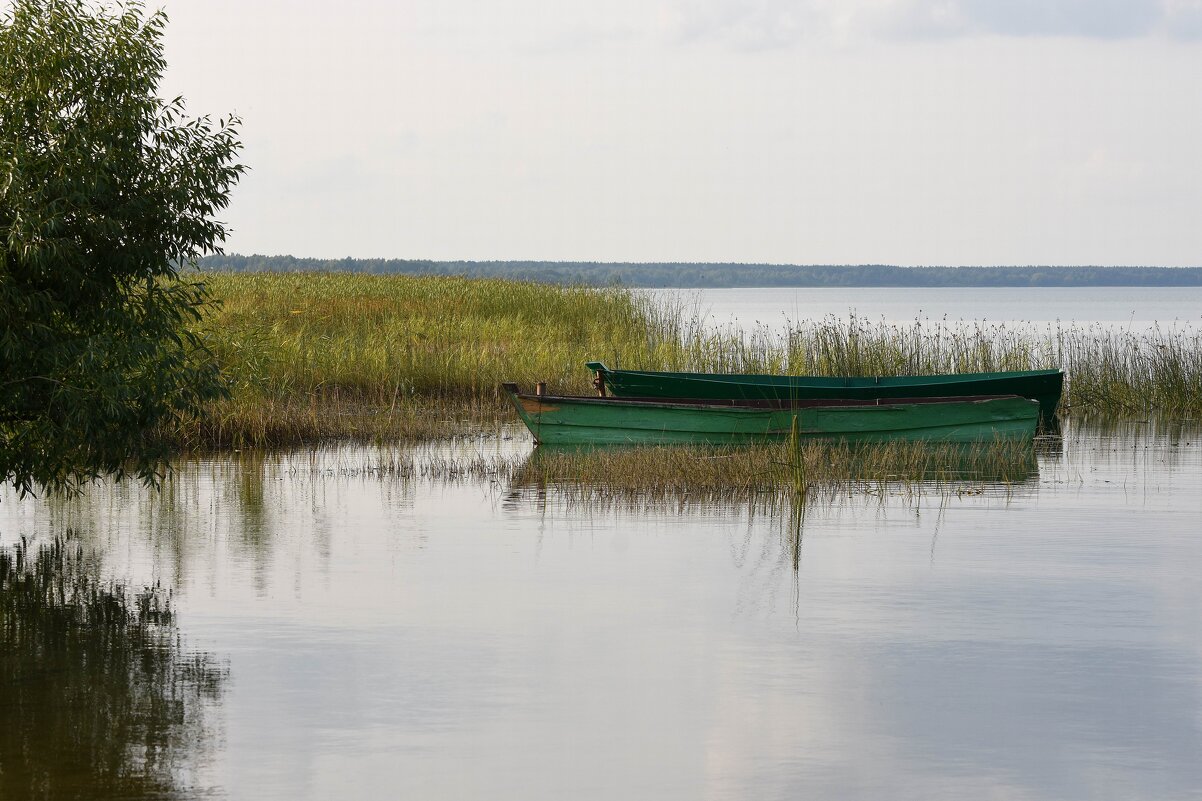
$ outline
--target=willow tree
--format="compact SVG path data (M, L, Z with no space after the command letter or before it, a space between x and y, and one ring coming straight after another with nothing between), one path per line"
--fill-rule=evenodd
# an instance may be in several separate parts
M189 118L182 99L166 100L158 95L165 64L162 41L166 17L135 2L111 6L79 0L16 0L0 20L0 478L26 493L39 487L66 489L104 474L132 474L151 482L159 475L167 453L153 433L180 416L191 415L224 391L212 357L189 326L211 302L201 282L180 272L205 253L219 251L228 229L216 218L245 167L236 161L241 148L235 119Z

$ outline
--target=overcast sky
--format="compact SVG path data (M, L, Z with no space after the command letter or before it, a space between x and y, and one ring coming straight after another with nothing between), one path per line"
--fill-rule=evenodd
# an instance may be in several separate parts
M247 173L225 218L235 227L226 251L322 257L939 264L1202 264L1202 0L494 0L166 0L168 75L164 93L185 95L191 112L242 116Z

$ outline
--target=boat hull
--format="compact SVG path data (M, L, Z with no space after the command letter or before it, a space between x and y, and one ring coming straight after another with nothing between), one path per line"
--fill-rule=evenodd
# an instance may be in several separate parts
M881 377L826 377L610 370L600 362L590 362L587 366L598 373L609 393L618 397L665 398L806 400L834 398L863 400L1012 394L1039 401L1041 420L1046 425L1053 420L1061 398L1064 374L1059 370Z
M787 403L765 406L679 401L531 395L518 393L513 385L505 385L513 404L538 443L557 445L672 444L748 444L787 440L791 437L795 417L799 439L867 443L904 441L950 443L969 443L1031 439L1036 432L1039 406L1034 400L1012 396L977 399L960 398L896 403L846 403L842 405L791 405Z

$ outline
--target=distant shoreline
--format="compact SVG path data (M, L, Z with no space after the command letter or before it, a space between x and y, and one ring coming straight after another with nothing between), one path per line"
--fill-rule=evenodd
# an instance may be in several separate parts
M319 259L278 256L226 254L203 258L199 265L202 270L241 272L347 272L377 274L422 275L500 278L564 285L622 286L636 288L862 287L1041 287L1136 286L1171 287L1202 286L1202 267L1005 266L907 267L888 265L791 265L711 263L624 263L525 261L445 261L389 259Z

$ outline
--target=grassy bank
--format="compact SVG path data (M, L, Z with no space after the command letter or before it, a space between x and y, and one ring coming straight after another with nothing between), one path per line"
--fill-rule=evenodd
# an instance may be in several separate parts
M1198 333L1168 330L1145 334L1088 327L1037 328L931 323L896 325L837 319L800 323L784 336L765 331L715 331L702 325L701 316L685 303L657 307L629 290L575 288L493 279L333 274L211 274L204 278L222 304L203 322L203 329L231 382L232 398L213 406L204 419L179 431L181 445L196 447L289 444L334 438L409 439L443 436L512 419L497 389L507 379L528 386L545 379L555 391L586 393L592 389L582 363L593 358L632 368L846 375L885 375L1064 367L1069 375L1063 407L1072 413L1194 415L1202 413L1202 338Z
M185 445L283 444L344 437L425 438L500 419L499 382L509 379L529 384L543 379L568 390L586 391L589 378L582 367L583 360L596 354L625 364L655 346L662 326L632 294L617 290L587 290L499 280L438 277L388 277L346 274L213 274L204 279L221 303L202 326L231 383L232 399L215 405L204 420L182 432Z

